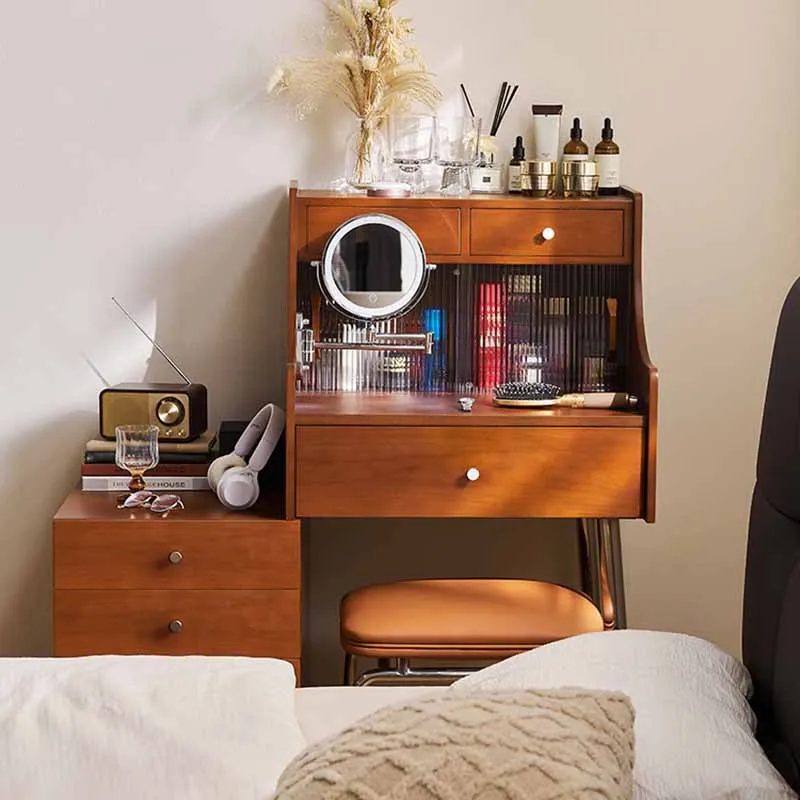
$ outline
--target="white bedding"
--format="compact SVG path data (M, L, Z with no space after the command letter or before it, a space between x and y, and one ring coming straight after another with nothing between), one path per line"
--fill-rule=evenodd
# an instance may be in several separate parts
M379 686L361 687L328 686L324 687L306 687L297 689L295 695L295 707L299 724L308 744L314 743L330 735L337 733L353 723L373 712L388 705L418 698L426 694L446 691L446 687L402 686Z
M635 769L637 800L787 800L795 797L766 759L753 738L748 703L749 676L736 661L704 641L672 634L627 631L586 635L550 645L490 667L450 687L316 687L296 689L292 666L273 659L134 656L105 656L76 659L0 659L0 800L234 800L268 800L280 773L307 743L317 742L382 707L432 693L478 689L577 686L625 691L636 706L637 763Z
M764 755L753 734L755 721L747 699L752 686L744 665L709 642L686 635L646 631L615 631L578 636L524 653L477 672L448 687L335 687L299 689L296 694L296 708L301 727L310 743L334 733L380 707L428 692L552 688L569 686L622 691L632 699L636 713L635 800L789 800L796 797Z
M0 659L0 799L8 800L265 800L273 791L280 773L305 744L294 710L295 675L290 663L273 659L132 656L99 656L73 659Z

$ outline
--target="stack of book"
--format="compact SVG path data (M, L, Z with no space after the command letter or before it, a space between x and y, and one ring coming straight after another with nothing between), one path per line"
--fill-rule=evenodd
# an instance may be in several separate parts
M177 491L208 490L207 470L215 455L216 433L207 431L191 442L159 442L159 464L144 474L147 487L155 491ZM115 460L116 442L98 438L87 441L81 471L81 488L85 491L126 491L130 480L130 474L116 465Z

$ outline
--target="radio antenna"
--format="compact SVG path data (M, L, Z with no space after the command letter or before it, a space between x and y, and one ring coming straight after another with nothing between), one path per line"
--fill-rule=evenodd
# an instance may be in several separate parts
M113 295L111 299L125 315L148 340L184 380L187 385L193 383L173 360L143 328L121 304Z

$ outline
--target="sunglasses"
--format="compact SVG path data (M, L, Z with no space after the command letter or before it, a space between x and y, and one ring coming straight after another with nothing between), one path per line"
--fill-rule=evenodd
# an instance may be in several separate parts
M117 507L121 509L127 509L141 507L145 507L153 513L159 513L166 517L169 512L176 509L183 509L184 505L180 497L175 494L167 494L159 495L150 491L145 490L135 492L127 496L118 499Z

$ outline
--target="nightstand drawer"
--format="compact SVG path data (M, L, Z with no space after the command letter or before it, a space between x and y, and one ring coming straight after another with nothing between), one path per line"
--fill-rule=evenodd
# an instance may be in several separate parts
M597 263L602 262L625 263L630 260L629 248L625 245L624 211L620 209L552 209L473 209L471 213L470 254L474 257L487 256L540 257L544 260L567 259L576 263Z
M63 657L95 654L234 655L300 659L300 593L296 590L272 591L192 591L56 590L54 601L54 655Z
M167 519L110 520L57 520L54 524L54 588L60 589L298 589L300 585L300 541L299 522L278 520L259 523L228 521L224 523L183 521L176 515Z
M637 517L641 512L641 488L643 445L641 428L558 428L444 427L302 426L297 429L297 514L304 517L545 517Z

